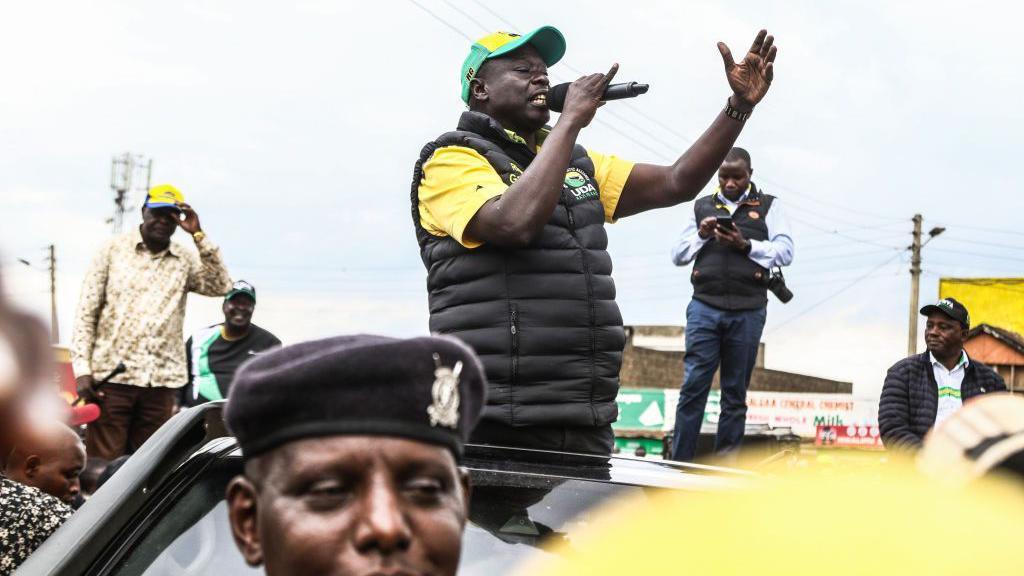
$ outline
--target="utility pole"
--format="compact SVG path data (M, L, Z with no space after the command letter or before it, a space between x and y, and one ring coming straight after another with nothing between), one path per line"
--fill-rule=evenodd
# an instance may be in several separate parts
M911 253L911 292L909 318L908 357L917 353L917 339L919 307L919 294L922 257L921 259L922 248L927 245L930 241L945 231L945 227L934 227L928 233L929 238L922 243L922 230L923 216L916 213L912 220L914 224L913 241L910 247Z
M59 342L59 327L57 311L56 278L56 268L55 245L51 243L48 247L49 256L48 259L49 263L51 312L51 343L55 344Z
M912 253L911 258L911 289L909 319L908 356L916 355L918 325L919 291L921 268L921 241L923 216L916 213L913 218L914 227L912 243L910 248Z

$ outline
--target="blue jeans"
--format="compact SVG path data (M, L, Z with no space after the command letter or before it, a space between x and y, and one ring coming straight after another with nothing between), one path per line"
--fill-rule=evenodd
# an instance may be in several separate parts
M738 450L743 438L746 412L746 392L755 363L760 339L766 319L766 308L752 310L732 311L718 309L693 299L687 309L685 368L677 410L672 446L672 460L692 462L704 415L706 403L714 375L721 362L721 411L715 443L715 454L727 454Z

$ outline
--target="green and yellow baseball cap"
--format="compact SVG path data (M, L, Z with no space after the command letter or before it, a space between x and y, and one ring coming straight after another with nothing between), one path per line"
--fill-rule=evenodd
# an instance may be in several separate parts
M255 303L256 295L255 287L249 282L243 280L239 280L234 282L230 291L225 295L224 300L227 301L240 294L248 295Z
M184 203L184 198L181 192L175 187L169 184L162 184L153 187L150 189L146 199L145 206L149 208L167 208L165 207L178 208L177 203Z
M479 39L471 47L470 51L463 64L461 72L462 92L462 98L465 103L469 104L470 83L486 60L507 54L528 43L533 45L548 66L552 66L562 58L566 49L566 42L561 32L553 26L543 26L524 35L514 33L499 31Z

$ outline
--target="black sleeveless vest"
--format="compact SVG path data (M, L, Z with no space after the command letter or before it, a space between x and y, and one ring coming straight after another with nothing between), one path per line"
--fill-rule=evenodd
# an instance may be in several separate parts
M694 298L713 307L726 310L752 310L767 307L767 290L768 270L755 263L745 254L711 241L705 244L697 255L691 274L691 281L694 287ZM771 195L762 193L752 183L747 199L740 204L732 215L734 223L748 240L767 240L769 236L765 219L774 199ZM718 193L698 199L694 205L695 217L698 224L708 216L728 216L728 210L719 202Z
M412 214L422 259L427 270L431 332L453 335L468 343L482 359L489 383L484 418L513 426L599 426L617 420L616 398L624 339L621 315L617 306L602 206L593 164L583 147L576 145L566 175L560 200L539 236L526 248L502 248L486 244L470 250L449 237L433 236L420 225L418 191L425 163L439 147L454 146L468 147L483 155L507 185L513 183L535 157L535 152L519 141L513 140L495 120L479 112L464 112L456 129L425 145L415 166L411 192Z

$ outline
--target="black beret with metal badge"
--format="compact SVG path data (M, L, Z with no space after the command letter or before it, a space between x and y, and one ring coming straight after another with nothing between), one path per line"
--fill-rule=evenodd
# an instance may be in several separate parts
M305 342L262 354L241 366L233 382L225 410L226 425L236 438L246 460L295 440L338 435L369 435L401 437L443 446L458 457L485 404L486 382L480 361L469 347L453 337L433 336L404 339L372 335L352 335Z

